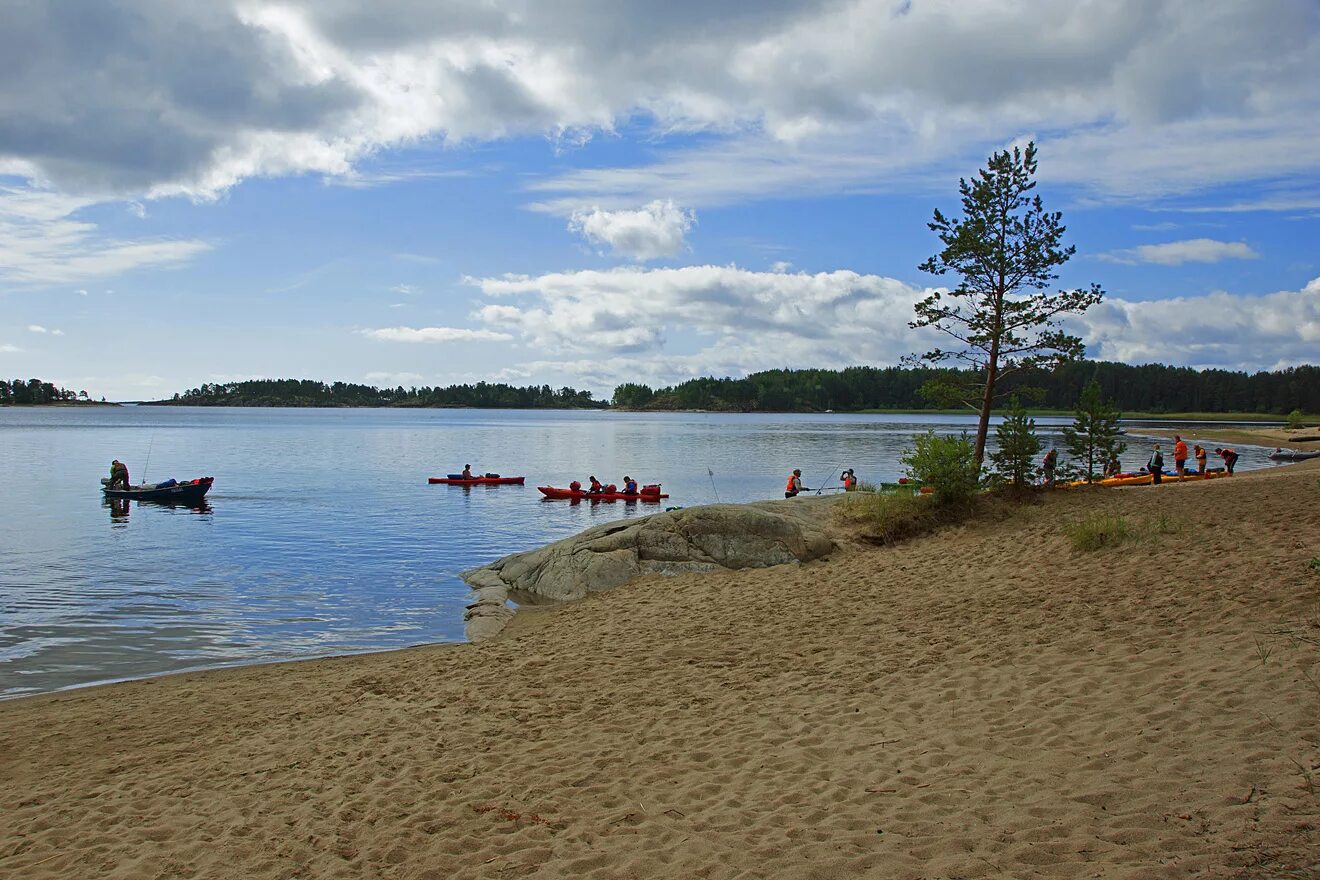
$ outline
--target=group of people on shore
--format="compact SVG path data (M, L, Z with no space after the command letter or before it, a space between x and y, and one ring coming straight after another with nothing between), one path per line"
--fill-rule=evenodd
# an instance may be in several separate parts
M802 483L801 469L794 469L788 478L785 488L784 498L793 498L803 491L812 491ZM850 468L843 471L840 476L841 486L844 491L855 491L858 482L853 470Z
M1208 451L1199 444L1193 444L1189 454L1188 444L1175 434L1173 451L1175 471L1173 475L1182 480L1193 471L1188 470L1188 459L1195 459L1197 475L1204 475L1207 470ZM1155 443L1147 464L1138 470L1137 474L1151 474L1153 484L1160 484L1164 475L1164 459L1161 444ZM1054 486L1058 458L1056 449L1050 448L1042 462L1042 470L1045 486ZM1234 449L1226 447L1216 447L1213 452L1224 460L1224 468L1228 474L1233 474L1239 455ZM1117 455L1113 455L1106 463L1103 472L1105 478L1122 476L1122 466Z

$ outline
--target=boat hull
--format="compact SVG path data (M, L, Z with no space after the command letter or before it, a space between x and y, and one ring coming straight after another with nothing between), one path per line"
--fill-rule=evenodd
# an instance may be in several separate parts
M428 484L439 484L465 486L484 485L523 485L526 477L501 477L495 478L483 477L467 479L445 477L441 478L434 477L428 478Z
M183 505L199 504L210 489L215 478L205 477L196 480L165 487L155 486L131 486L127 489L112 489L107 485L103 487L105 497L113 499L147 501Z
M537 488L549 500L584 500L610 502L617 501L650 503L671 497L666 493L643 493L635 494L613 493L598 493L545 486Z

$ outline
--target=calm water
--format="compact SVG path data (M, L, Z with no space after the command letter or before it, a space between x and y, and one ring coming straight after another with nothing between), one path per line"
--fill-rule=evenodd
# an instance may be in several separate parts
M807 486L833 485L841 468L852 467L863 480L893 480L912 434L928 427L973 426L972 418L934 416L642 414L442 410L195 409L126 407L74 409L0 409L0 481L9 500L0 513L0 697L198 667L330 655L463 639L462 612L471 595L456 573L501 556L567 536L597 522L655 512L657 505L542 503L536 484L564 485L592 474L617 483L626 472L644 483L662 481L673 506L779 497L786 473L801 466ZM134 482L211 475L217 479L202 510L138 504L117 508L103 502L98 481L116 456L128 464ZM467 462L480 471L527 475L527 485L466 488L427 485L425 478L458 471ZM1241 468L1265 465L1264 452L1245 448ZM1145 461L1145 444L1134 444L1130 465ZM1043 434L1066 419L1040 419Z

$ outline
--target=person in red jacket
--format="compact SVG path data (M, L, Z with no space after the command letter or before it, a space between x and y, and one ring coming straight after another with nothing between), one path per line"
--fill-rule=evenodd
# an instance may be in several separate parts
M589 482L590 480L588 491L590 493L597 494L604 491L604 487L596 477L593 475L589 477Z
M1239 456L1232 448L1216 448L1215 452L1222 457L1225 463L1225 467L1228 474L1233 474L1235 466Z
M1174 450L1175 470L1180 482L1184 480L1186 473L1186 464L1188 457L1188 449L1187 444L1183 441L1179 435L1174 435L1175 443Z

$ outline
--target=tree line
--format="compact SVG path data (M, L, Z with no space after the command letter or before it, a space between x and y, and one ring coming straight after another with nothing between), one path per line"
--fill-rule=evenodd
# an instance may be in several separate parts
M1028 367L1003 377L998 392L1019 397L1037 408L1072 410L1088 382L1095 380L1103 397L1124 411L1147 413L1268 413L1284 415L1294 410L1320 414L1320 366L1308 365L1267 372L1250 373L1217 369L1199 370L1155 364L1138 365L1078 360L1062 363L1050 369ZM981 370L952 371L926 367L858 367L839 370L782 369L759 372L740 379L703 377L660 389L629 382L615 388L612 400L615 407L649 410L699 410L764 412L884 409L919 410L935 406L931 390L975 381Z
M501 383L482 382L441 387L382 388L354 383L288 379L284 380L253 380L224 383L206 383L165 400L151 402L157 405L256 407L272 406L295 407L400 407L543 408L605 408L607 402L594 400L591 391L579 391L570 387L555 389L548 385L517 387Z
M9 381L0 380L0 405L41 405L85 401L89 399L86 391L75 391L61 388L49 382L34 378L26 380L16 379Z

